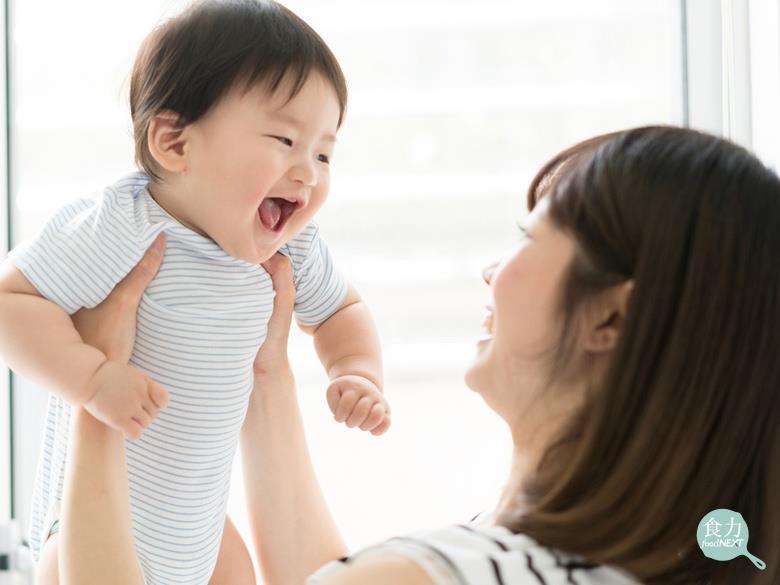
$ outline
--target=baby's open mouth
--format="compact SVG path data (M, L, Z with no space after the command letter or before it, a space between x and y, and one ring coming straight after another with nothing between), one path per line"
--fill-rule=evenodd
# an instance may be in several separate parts
M277 197L267 197L262 202L258 210L259 217L264 227L271 231L278 232L283 228L289 218L299 206L297 202Z

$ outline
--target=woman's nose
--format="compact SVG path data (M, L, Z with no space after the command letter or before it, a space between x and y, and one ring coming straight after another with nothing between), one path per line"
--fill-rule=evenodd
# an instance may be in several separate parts
M484 268L482 272L482 277L486 284L490 285L492 280L493 275L499 263L500 262L496 261Z

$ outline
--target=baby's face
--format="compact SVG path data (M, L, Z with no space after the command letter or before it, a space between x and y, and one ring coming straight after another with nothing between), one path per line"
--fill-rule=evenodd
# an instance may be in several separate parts
M284 244L304 228L324 202L329 191L330 169L340 112L335 90L320 74L312 73L299 93L289 102L284 84L273 94L259 86L245 93L237 90L230 93L204 117L189 127L190 136L187 142L187 170L183 177L188 217L228 253L243 260L259 263L269 258Z

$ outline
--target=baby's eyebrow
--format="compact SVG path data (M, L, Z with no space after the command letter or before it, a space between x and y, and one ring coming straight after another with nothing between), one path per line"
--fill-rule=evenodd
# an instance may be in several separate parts
M296 117L288 113L282 112L278 111L272 112L272 115L283 122L288 123L298 128L304 126L303 122ZM328 133L323 135L322 136L322 140L335 143L337 138L332 134Z

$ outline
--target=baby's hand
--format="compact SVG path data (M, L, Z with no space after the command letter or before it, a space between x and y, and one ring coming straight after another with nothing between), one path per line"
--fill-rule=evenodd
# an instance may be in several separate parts
M337 422L344 422L349 428L358 427L375 435L380 435L387 431L391 423L389 406L383 394L373 382L362 376L356 375L344 375L332 380L327 390L327 398L328 404Z
M160 410L168 405L169 396L167 391L143 372L131 366L112 361L106 361L94 374L88 386L92 396L83 407L93 416L107 425L123 432L126 437L135 440L139 439L145 430L158 415Z

